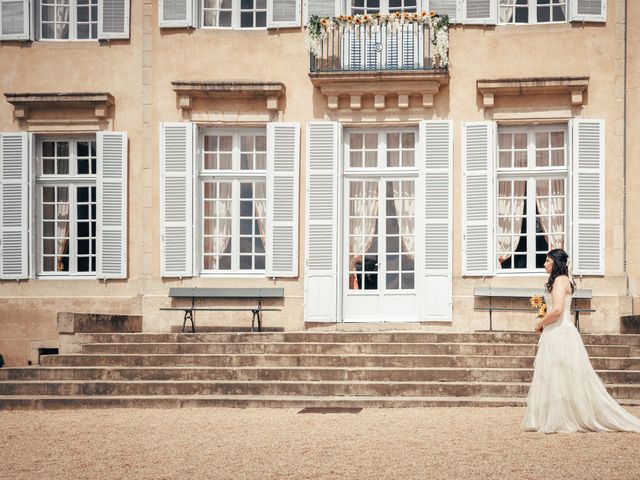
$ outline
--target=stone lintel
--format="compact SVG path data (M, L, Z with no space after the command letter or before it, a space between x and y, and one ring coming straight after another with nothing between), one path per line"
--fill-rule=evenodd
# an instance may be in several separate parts
M546 94L566 93L570 95L572 105L582 105L584 100L583 93L588 89L589 77L545 77L513 79L486 79L477 81L477 89L483 98L483 104L486 109L495 106L495 96Z
M200 98L215 99L264 99L266 109L272 111L277 111L279 107L279 99L285 95L285 85L280 82L255 82L233 81L173 81L172 86L178 97L178 106L182 111L192 108L192 99L196 97Z
M14 119L21 121L28 121L30 116L30 111L35 109L42 110L57 110L71 108L93 108L95 117L99 119L106 119L109 115L109 109L114 103L114 97L108 93L78 93L73 92L69 93L4 93L7 102L14 106Z

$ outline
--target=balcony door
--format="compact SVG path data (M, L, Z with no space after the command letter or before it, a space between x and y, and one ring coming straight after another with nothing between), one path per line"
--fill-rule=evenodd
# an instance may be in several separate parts
M418 319L417 281L421 276L419 262L415 261L417 239L416 218L416 190L418 177L414 159L417 131L355 131L346 133L346 145L347 161L343 182L344 201L343 206L343 317L345 322L384 321L414 321Z

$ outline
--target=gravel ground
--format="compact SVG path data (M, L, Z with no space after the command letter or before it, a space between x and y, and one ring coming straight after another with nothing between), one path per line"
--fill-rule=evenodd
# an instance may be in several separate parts
M366 409L357 414L300 414L294 409L202 409L150 410L136 409L0 412L0 478L5 479L324 479L596 479L640 479L640 434L624 433L540 434L524 432L520 426L524 408L466 408ZM640 408L630 408L631 412L640 417Z

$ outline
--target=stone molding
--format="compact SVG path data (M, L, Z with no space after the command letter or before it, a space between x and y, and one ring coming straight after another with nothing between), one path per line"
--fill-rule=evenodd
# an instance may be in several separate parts
M584 102L584 93L588 88L589 77L586 76L582 77L544 77L513 79L485 79L477 81L477 90L482 95L484 108L491 108L495 106L495 96L505 96L509 95L516 96L521 95L566 93L570 95L571 105L576 106L582 106Z
M431 70L422 72L411 71L341 72L310 72L309 76L314 86L319 88L322 94L326 97L329 110L337 111L340 97L349 99L349 109L356 111L362 109L362 97L367 96L373 97L375 110L384 110L387 104L386 99L392 96L397 98L398 109L408 109L410 104L409 98L413 96L420 96L422 108L432 108L434 104L434 98L439 92L442 85L448 84L449 76L448 71L439 71Z
M32 110L36 109L43 110L53 110L63 108L93 108L94 112L95 118L101 120L106 119L109 115L111 106L114 105L114 97L108 93L5 93L6 101L14 106L14 118L20 121L28 121Z
M194 98L219 99L223 100L232 99L263 99L265 103L265 109L272 114L280 111L280 98L285 96L285 84L280 82L254 82L232 81L172 81L172 86L177 96L177 105L182 114L183 118L190 118Z

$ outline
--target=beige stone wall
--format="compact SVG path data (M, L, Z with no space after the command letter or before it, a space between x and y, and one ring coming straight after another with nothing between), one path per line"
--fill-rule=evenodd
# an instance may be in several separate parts
M333 118L325 98L308 78L309 61L302 30L244 31L158 29L156 1L132 2L130 41L96 42L68 42L0 43L0 65L12 65L0 74L1 92L110 92L115 98L113 129L129 133L129 279L104 283L93 280L34 280L19 282L0 282L0 351L10 365L26 363L30 341L55 339L55 312L65 310L84 312L144 314L144 330L165 331L182 321L178 312L158 312L158 307L168 305L167 293L170 286L284 286L286 294L281 315L265 315L268 324L293 329L303 329L305 123L312 119ZM178 80L231 80L284 82L287 96L281 100L281 120L300 122L302 127L301 152L299 279L160 279L159 122L182 120L171 82ZM487 328L487 313L474 311L473 288L477 286L513 286L514 278L470 279L461 278L461 123L503 116L512 110L567 111L578 117L606 119L606 277L579 279L579 287L594 289L596 314L583 317L584 331L618 332L618 316L631 310L623 259L623 156L623 28L623 0L609 0L607 24L569 24L530 26L456 26L451 29L449 83L435 96L435 106L422 111L425 119L452 119L454 127L454 195L453 280L454 296L453 323L445 325L427 325L422 328L460 331ZM589 84L583 108L572 107L569 94L498 98L493 109L485 110L475 82L480 79L541 77L589 76ZM192 112L216 125L221 113L266 114L261 101L196 101ZM628 177L629 205L640 199L637 132L640 121L639 113L630 108ZM640 225L630 213L627 233L630 243L627 249L631 284L640 291L640 245L631 241L640 237ZM529 317L497 314L493 328L529 329ZM629 59L638 46L640 6L630 1L629 17L637 22L630 26ZM11 105L0 99L0 131L18 131ZM639 69L637 59L630 61L629 105L638 105ZM216 317L215 324L248 324L248 316L231 314ZM515 280L524 287L541 286L545 276L534 276ZM215 322L202 314L199 323Z

